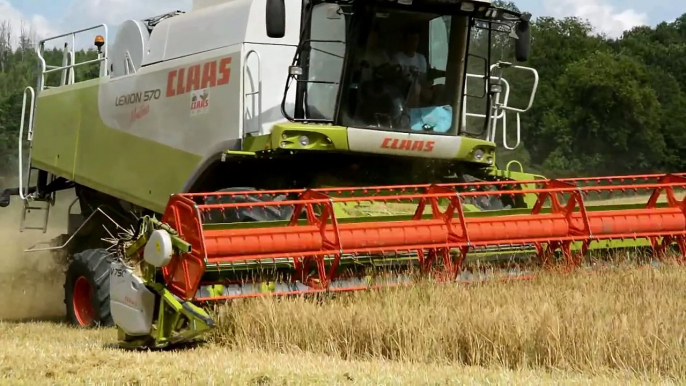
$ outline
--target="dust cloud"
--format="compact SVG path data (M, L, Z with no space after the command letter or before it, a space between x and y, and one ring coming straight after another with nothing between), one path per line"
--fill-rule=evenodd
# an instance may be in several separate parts
M12 203L8 208L0 208L0 291L3 301L0 307L0 321L59 319L65 316L64 292L63 288L66 268L64 253L50 251L24 252L31 247L42 248L58 246L63 242L58 237L67 231L67 210L74 198L73 191L58 193L55 206L51 207L48 232L44 233L40 230L27 230L20 232L21 217L23 205L19 197L12 197ZM45 211L31 211L27 216L26 227L42 226Z

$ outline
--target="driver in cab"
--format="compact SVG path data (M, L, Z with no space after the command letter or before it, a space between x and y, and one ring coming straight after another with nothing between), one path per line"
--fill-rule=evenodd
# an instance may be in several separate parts
M417 51L419 43L419 31L411 26L403 30L401 49L392 58L392 63L401 66L404 75L411 84L408 94L407 103L408 107L419 107L431 102L433 95L430 84L427 79L428 66L426 57Z
M390 56L386 55L379 25L377 24L372 27L361 56L361 70L358 75L361 82L360 97L357 103L357 119L366 124L386 126L393 128L419 130L425 131L424 124L431 115L436 115L432 106L440 93L440 89L435 89L428 79L428 62L425 56L417 51L419 44L420 34L416 27L410 26L403 29L401 45L396 53ZM440 116L439 120L445 121L446 117Z

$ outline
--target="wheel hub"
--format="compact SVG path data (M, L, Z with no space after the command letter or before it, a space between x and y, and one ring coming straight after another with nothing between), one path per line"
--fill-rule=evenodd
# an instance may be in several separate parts
M75 281L73 292L73 307L76 318L81 326L89 326L93 324L95 314L92 303L91 290L91 286L89 282L85 277L81 276Z

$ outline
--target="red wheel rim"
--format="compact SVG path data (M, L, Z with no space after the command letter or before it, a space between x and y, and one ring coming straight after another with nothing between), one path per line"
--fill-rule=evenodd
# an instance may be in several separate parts
M89 326L93 323L94 317L94 311L91 298L91 286L89 282L84 276L79 277L74 285L73 292L73 307L75 316L81 326Z

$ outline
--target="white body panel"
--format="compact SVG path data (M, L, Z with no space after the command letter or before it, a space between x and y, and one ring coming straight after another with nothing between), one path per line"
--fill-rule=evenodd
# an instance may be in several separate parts
M151 34L149 46L150 52L143 65L146 65L162 61L175 59L207 51L215 50L235 44L247 42L251 43L287 45L297 46L299 40L301 8L300 1L286 1L286 33L284 37L277 39L269 38L266 34L265 20L266 10L266 0L226 0L215 1L205 7L197 7L191 12L168 19L159 24Z
M110 271L110 307L113 319L116 325L122 328L128 335L135 336L140 336L149 334L151 330L154 310L155 306L155 295L145 287L142 280L134 275L131 271L118 261L112 264Z
M200 54L143 68L134 75L123 76L112 80L103 79L99 92L99 116L107 126L187 152L202 156L216 143L241 137L241 71L239 71L241 59L241 44L223 49ZM200 106L192 104L194 98L205 98L206 103ZM206 70L212 74L203 83L203 77Z
M147 52L135 74L101 77L98 106L100 117L107 126L205 158L218 151L217 145L243 138L247 134L267 134L274 123L286 121L281 112L281 104L290 66L298 43L300 26L300 2L287 2L286 36L277 40L267 37L265 24L266 0L200 1L192 12L169 18L157 25L147 41L141 44L138 33L121 34L123 40L115 42L116 63L122 62L128 44L134 52L139 52L142 44ZM294 99L292 95L287 102L287 112L293 113Z
M251 2L250 0L236 0L218 6L205 8L171 18L162 22L151 34L150 45L150 54L145 63L149 64L161 61L166 61L206 52L245 42L248 18ZM168 29L158 31L157 28L168 23Z

